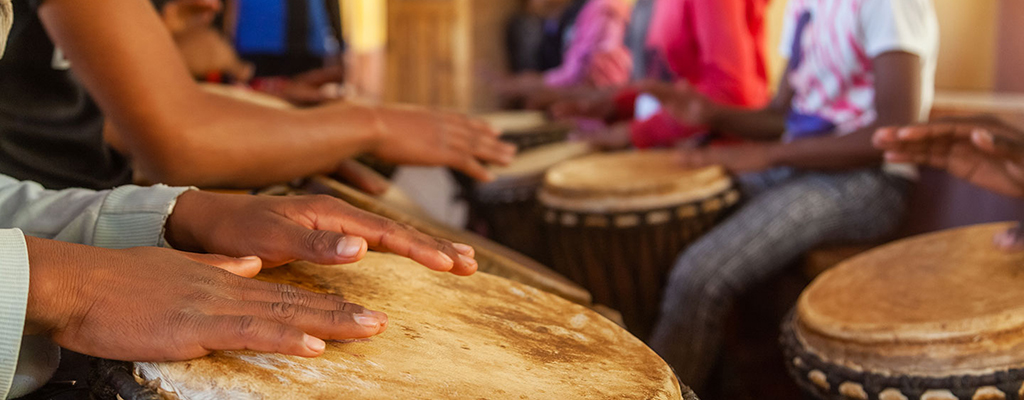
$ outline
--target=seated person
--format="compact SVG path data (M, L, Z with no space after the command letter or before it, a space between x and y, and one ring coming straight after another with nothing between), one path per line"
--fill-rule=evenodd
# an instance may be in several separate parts
M23 11L15 18L6 56L0 60L0 173L40 183L49 188L79 187L101 189L131 183L133 164L151 181L182 185L252 188L287 181L312 174L329 172L354 155L368 153L395 164L448 165L481 180L491 178L483 163L506 163L513 157L515 149L497 140L497 134L484 123L458 114L405 106L372 106L341 102L304 110L274 110L202 92L191 77L153 7L149 3L98 0L83 8L75 0L14 0L15 9ZM108 121L128 154L120 154L104 142L104 121Z
M646 42L646 63L640 78L677 82L720 104L744 108L762 108L768 101L767 77L764 47L764 16L767 0L656 0ZM564 117L581 116L611 121L611 127L586 133L584 138L604 147L621 148L631 144L639 148L670 147L678 141L707 132L708 126L691 125L677 121L664 111L656 111L630 123L636 117L635 106L640 93L634 87L616 91L596 91L574 99L567 99L554 107L555 114Z
M532 0L538 4L530 6L546 19L545 39L541 49L541 65L544 70L540 73L522 73L506 79L498 84L499 92L510 98L533 96L551 89L555 91L579 86L594 87L620 86L628 82L632 69L629 51L624 46L625 31L628 23L630 7L624 0ZM559 62L551 67L549 62L555 59Z
M37 389L50 378L56 368L56 346L93 356L121 360L182 360L201 356L216 350L251 350L315 357L326 349L323 341L363 338L379 334L387 327L387 315L345 302L342 298L247 279L260 271L298 259L327 264L351 263L362 258L368 247L407 256L435 270L470 276L478 268L471 247L436 239L328 197L277 197L213 194L184 188L127 186L100 192L78 189L51 192L36 184L0 176L0 287L0 333L0 356L0 365L0 399L19 397ZM218 253L227 256L186 253L178 250ZM283 315L282 307L295 312Z
M682 90L667 84L649 84L643 89L659 96L665 110L683 123L735 133L750 142L736 146L680 150L681 167L720 165L735 174L747 200L736 211L685 250L676 263L667 281L660 317L648 344L673 366L683 382L700 388L716 360L725 320L737 295L781 270L809 249L826 242L870 241L884 239L898 228L903 216L909 189L916 172L912 166L883 164L882 152L872 146L871 137L879 127L911 124L927 118L931 102L938 47L938 25L932 4L927 0L790 0L786 11L781 52L790 61L774 101L764 109L754 111L722 105L693 90Z
M992 116L950 118L928 124L882 128L875 133L874 143L877 148L885 151L886 160L892 162L908 162L945 170L957 177L980 187L1008 196L1024 198L1024 132ZM1024 235L1020 226L996 237L996 246L1006 250L1018 251L1024 249Z

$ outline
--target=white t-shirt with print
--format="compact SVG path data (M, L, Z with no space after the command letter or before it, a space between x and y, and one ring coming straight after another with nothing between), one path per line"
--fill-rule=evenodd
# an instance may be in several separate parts
M808 11L811 17L801 36L802 62L786 77L795 94L792 105L794 112L822 117L836 125L838 135L847 134L871 124L877 117L874 105L874 79L871 60L886 52L898 51L911 53L920 56L922 86L920 120L927 120L934 96L934 82L939 43L939 27L931 0L790 0L787 6L780 50L785 59L791 58L794 35L801 15Z

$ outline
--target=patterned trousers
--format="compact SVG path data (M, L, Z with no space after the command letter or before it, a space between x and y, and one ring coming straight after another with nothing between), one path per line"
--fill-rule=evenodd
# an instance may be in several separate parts
M877 168L833 173L819 172L799 172L787 167L739 177L740 185L748 200L740 209L688 248L677 261L670 275L663 298L660 318L649 341L650 346L673 366L683 382L697 390L702 387L717 359L724 322L736 298L747 289L790 266L801 254L820 244L828 242L879 240L895 231L902 219L910 183L906 179L890 175Z

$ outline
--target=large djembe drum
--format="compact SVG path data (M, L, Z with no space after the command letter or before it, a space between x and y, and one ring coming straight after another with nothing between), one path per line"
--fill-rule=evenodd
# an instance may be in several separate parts
M1011 224L990 224L941 232L899 241L852 258L820 276L803 293L792 315L784 325L782 339L790 372L806 391L821 399L944 400L995 400L1024 398L1024 253L1004 253L993 248L992 235L1008 228Z
M542 184L545 173L552 167L562 162L583 156L595 152L590 145L580 142L562 142L541 146L519 154L510 165L503 167L492 167L491 172L497 177L494 181L486 183L476 183L471 186L472 194L470 201L472 217L484 223L487 236L493 240L543 262L547 261L547 249L543 239L540 211L536 199L537 192Z
M539 196L543 211L552 268L568 276L592 292L595 301L620 310L629 330L645 338L658 315L659 304L667 273L682 250L711 227L738 202L740 196L728 175L719 167L689 170L677 167L669 150L594 155L563 163L549 170Z
M323 356L313 359L249 352L219 352L203 358L182 362L109 364L101 370L101 397L116 394L125 400L290 399L638 399L692 400L696 398L679 383L668 365L634 336L589 309L524 285L482 273L466 278L432 271L401 257L371 253L362 261L348 266L327 266L299 263L263 272L257 279L300 286L313 291L343 295L347 300L389 314L389 329L369 340L329 343Z

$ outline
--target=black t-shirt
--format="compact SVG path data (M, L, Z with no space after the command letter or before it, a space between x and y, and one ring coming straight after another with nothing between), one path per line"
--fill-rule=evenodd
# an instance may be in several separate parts
M43 0L13 0L14 20L6 52L0 62L0 172L18 179L36 181L51 189L78 187L94 189L107 189L131 182L132 173L128 161L103 141L104 119L99 108L73 74L68 64L47 35L35 10Z

